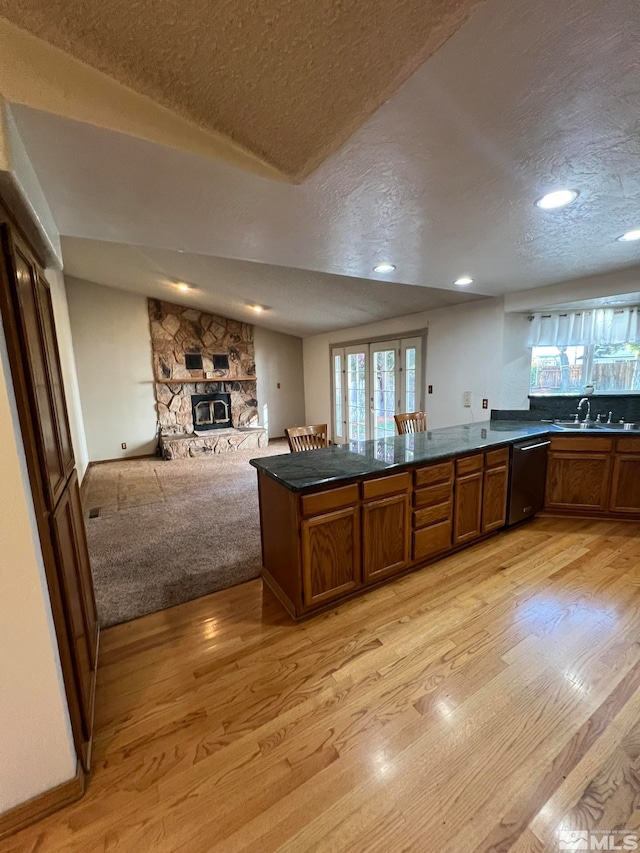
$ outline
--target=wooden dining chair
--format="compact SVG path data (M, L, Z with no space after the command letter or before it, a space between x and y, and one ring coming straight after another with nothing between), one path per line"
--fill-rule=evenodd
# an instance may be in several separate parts
M396 414L394 417L399 435L427 431L427 418L425 412L415 412L413 413L408 413Z
M311 425L287 428L285 431L291 451L296 452L328 447L328 431L327 424L319 424L317 425Z

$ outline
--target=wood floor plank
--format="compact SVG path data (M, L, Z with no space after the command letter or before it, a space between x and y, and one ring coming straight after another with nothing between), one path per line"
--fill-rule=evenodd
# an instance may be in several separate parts
M539 853L557 848L557 827L567 825L607 828L612 821L637 829L640 815L640 538L637 524L562 518L540 518L299 624L293 624L259 580L104 631L99 669L93 775L84 799L0 844L0 853L199 851L393 851Z

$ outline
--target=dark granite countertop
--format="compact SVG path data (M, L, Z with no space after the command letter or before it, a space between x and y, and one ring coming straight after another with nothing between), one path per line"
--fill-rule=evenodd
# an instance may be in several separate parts
M557 428L549 423L514 421L486 421L473 424L450 427L410 435L331 446L323 449L252 459L249 463L292 491L300 491L355 478L365 478L423 463L427 463L487 448L508 444L530 437L556 432Z

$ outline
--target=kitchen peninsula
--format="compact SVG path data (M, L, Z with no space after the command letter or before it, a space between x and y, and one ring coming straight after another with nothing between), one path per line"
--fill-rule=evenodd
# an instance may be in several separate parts
M299 618L483 539L506 526L511 446L525 439L550 440L545 510L564 514L640 518L640 438L614 429L561 428L549 423L492 420L475 424L251 460L258 473L262 546L263 578L293 618Z

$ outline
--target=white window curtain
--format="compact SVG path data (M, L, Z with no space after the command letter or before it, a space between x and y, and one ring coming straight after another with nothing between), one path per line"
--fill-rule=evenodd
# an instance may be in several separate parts
M638 317L639 308L620 309L600 308L591 310L543 313L534 314L531 321L528 343L528 347L541 346L571 346L626 343L640 343L640 325Z

